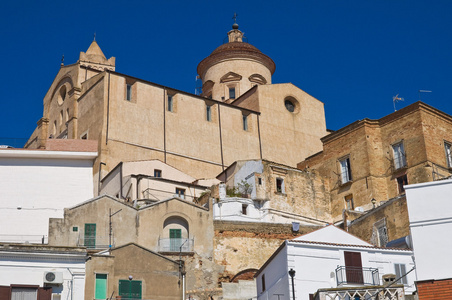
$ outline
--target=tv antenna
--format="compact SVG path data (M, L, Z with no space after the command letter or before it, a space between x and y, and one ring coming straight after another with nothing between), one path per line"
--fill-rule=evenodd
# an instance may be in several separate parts
M418 90L419 96L419 101L421 101L421 93L430 93L433 91L427 90Z
M399 94L397 94L397 95L393 97L394 112L397 111L396 108L396 102L403 101L404 101L404 98L399 97Z

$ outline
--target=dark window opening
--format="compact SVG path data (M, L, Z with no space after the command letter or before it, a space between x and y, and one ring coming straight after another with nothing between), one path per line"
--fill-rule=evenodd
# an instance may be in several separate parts
M258 180L258 184L261 185L262 185L262 180L259 176Z
M235 89L234 87L230 87L229 90L229 99L235 99L236 97Z
M177 188L176 189L176 194L179 198L184 199L185 199L185 189Z
M154 177L158 177L158 178L162 177L162 171L157 169L154 169Z
M408 185L407 176L406 174L397 178L398 190L399 194L404 193L405 191L404 186L407 185Z
M126 100L131 101L132 97L132 85L128 84L126 86Z
M276 191L279 193L284 193L284 180L280 178L277 178L276 181Z
M261 278L262 284L262 291L263 293L266 289L265 282L265 274L263 274Z
M286 109L290 112L294 112L295 108L295 106L293 102L289 100L285 100L285 105Z
M345 195L346 209L349 210L354 210L354 208L353 195L351 194L346 196Z
M168 111L173 112L173 97L172 95L168 95L167 100L167 109Z
M247 215L247 209L248 205L244 204L242 204L242 213L243 215Z

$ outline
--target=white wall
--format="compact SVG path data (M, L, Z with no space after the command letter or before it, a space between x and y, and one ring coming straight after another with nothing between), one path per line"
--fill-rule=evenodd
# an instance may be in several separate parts
M62 218L64 207L70 207L93 197L93 177L92 166L96 153L65 152L59 151L3 150L0 153L0 180L2 187L0 195L0 241L35 242L41 242L41 237L48 234L48 228L49 218Z
M32 285L44 286L44 274L46 271L59 272L63 273L63 284L56 285L52 285L52 293L61 295L62 300L84 300L85 270L85 255L77 255L76 259L73 255L56 255L33 252L22 252L10 254L4 252L0 252L0 286L8 286L13 284Z
M287 254L287 249L285 246L269 263L264 270L263 269L256 278L257 294L258 300L276 299L285 300L289 300L289 295L291 292L289 288L289 282ZM265 276L265 290L263 291L262 277ZM280 295L278 299L278 294Z
M441 181L410 185L405 187L406 191L408 211L410 222L410 227L416 264L416 271L418 280L439 279L452 278L452 261L451 257L452 251L452 240L449 235L452 230L452 203L451 199L452 191L452 180Z
M321 288L337 288L336 275L335 271L338 266L345 266L344 251L357 252L361 253L362 266L365 268L378 268L380 284L382 275L389 274L395 274L395 263L405 264L408 272L414 265L412 258L412 252L404 250L391 250L372 248L363 248L359 246L351 247L311 244L288 242L288 268L296 269L295 282L296 298L302 300L309 300L309 294L314 293ZM415 290L414 281L416 280L414 271L407 276L408 284L405 288L405 293L410 294Z

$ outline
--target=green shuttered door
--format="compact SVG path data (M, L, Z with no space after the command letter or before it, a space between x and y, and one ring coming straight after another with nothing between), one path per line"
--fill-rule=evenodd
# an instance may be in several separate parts
M142 283L141 281L133 280L120 280L119 283L119 294L122 298L123 299L141 299L142 295Z

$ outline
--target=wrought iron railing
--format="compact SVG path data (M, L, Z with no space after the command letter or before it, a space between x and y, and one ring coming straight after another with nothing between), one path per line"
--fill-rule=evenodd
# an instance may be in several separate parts
M160 238L159 241L159 252L193 252L194 243L194 239L178 238Z
M78 236L77 242L77 246L81 247L85 247L89 249L105 249L109 248L110 244L110 237L108 236L86 236L82 234ZM111 240L111 247L115 247L114 237L112 237Z
M336 275L337 285L340 286L345 284L358 285L380 285L379 278L379 273L377 268L352 267L346 266L338 266L336 269Z

